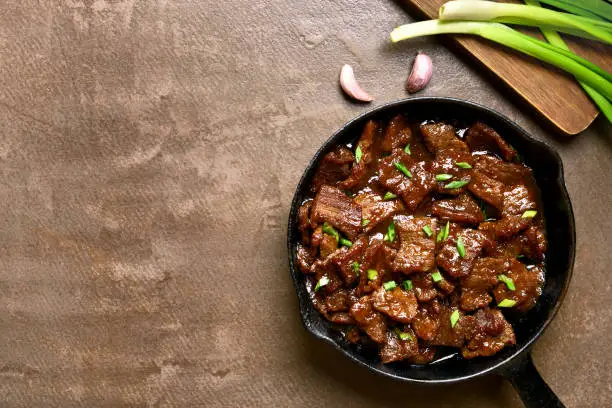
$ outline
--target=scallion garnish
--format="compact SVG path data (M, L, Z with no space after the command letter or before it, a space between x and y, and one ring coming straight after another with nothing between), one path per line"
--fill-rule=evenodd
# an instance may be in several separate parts
M455 189L460 188L468 184L469 182L469 180L456 180L447 184L444 188L449 189Z
M505 284L509 290L514 291L516 290L515 284L511 278L505 275L501 274L502 275L498 275L498 280L504 283L506 283Z
M388 227L387 232L384 236L383 240L392 243L394 240L396 236L395 224L393 220L390 225Z
M405 148L404 149L405 153L408 153L406 154L411 155L410 144L407 144Z
M532 218L536 216L537 212L536 210L527 210L522 214L521 218Z
M471 169L472 167L469 163L465 162L456 162L455 164L459 167L463 169Z
M459 321L460 315L458 310L456 308L452 313L450 317L451 328L454 328L458 321Z
M341 246L342 245L350 248L352 246L352 242L349 240L345 238L340 238L339 242Z
M445 181L450 180L453 176L449 174L437 174L435 177L437 181Z
M456 242L457 251L462 258L465 257L465 248L461 237L459 237Z
M412 178L412 174L403 164L398 162L394 162L394 166L401 172L406 176L409 178Z
M434 271L436 272L431 273L431 276L434 282L439 282L443 280L443 278L440 272L438 271Z
M436 241L439 242L446 240L448 237L450 226L449 221L447 221L446 225L440 230L437 236Z
M409 291L413 289L413 285L411 280L405 280L402 284L402 285L406 291Z
M368 280L376 280L378 276L378 274L376 270L374 269L368 269L367 272L367 276Z
M356 151L355 149L355 154L356 162L359 163L363 155L363 153L360 147L361 146L357 146Z
M397 195L394 194L390 192L386 192L383 198L384 200L388 200L397 198Z
M396 288L397 286L395 281L390 281L383 283L383 286L386 291L388 291Z
M405 332L403 332L398 328L397 327L393 329L397 335L401 340L405 341L407 340L414 341L414 340L413 336L409 333Z
M325 275L324 276L320 278L316 285L314 290L316 292L322 287L326 286L329 282L329 278Z
M426 226L422 228L423 232L428 236L426 237L430 237L434 234L429 226Z
M502 301L498 303L498 307L512 307L518 303L514 300L508 299L503 299Z
M367 226L370 222L371 221L367 219L363 219L362 222L362 226Z
M360 266L359 262L355 261L352 264L352 268L355 273L358 274L360 269L361 264Z
M323 225L322 229L324 233L326 233L332 236L337 240L339 241L340 239L339 233L332 227L326 222Z
M517 257L517 259L521 259L525 257L526 256L522 254L518 254L520 255L517 255L516 259Z

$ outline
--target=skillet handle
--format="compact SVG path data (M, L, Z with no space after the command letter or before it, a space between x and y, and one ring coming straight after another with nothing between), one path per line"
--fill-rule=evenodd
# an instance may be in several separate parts
M518 361L511 365L502 375L508 379L518 393L526 408L566 408L546 383L540 375L533 363L530 353L526 352L522 357L519 357Z

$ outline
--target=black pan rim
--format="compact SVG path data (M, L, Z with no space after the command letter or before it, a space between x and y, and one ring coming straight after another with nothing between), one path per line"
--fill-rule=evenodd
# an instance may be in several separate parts
M576 235L573 208L565 185L563 164L559 154L548 144L529 135L523 128L506 116L486 106L473 102L451 97L414 97L394 101L380 105L361 114L348 121L329 137L317 151L304 170L295 190L291 205L288 223L288 244L289 267L291 276L298 299L301 319L304 326L309 333L316 338L321 340L338 350L352 361L370 370L379 375L402 382L424 384L435 384L456 383L493 373L500 373L509 366L511 362L529 350L535 341L546 329L557 314L564 299L572 276L575 258ZM529 142L538 145L549 152L557 165L557 177L556 182L568 209L569 227L572 241L567 268L567 275L560 295L553 307L551 313L539 329L520 348L516 348L507 358L478 372L472 374L445 379L426 379L410 378L383 371L358 358L355 353L343 348L332 339L315 331L311 328L305 311L307 306L299 295L300 291L300 283L297 277L299 273L293 259L292 247L293 237L292 225L297 216L297 212L301 203L299 199L301 191L309 186L305 185L309 171L319 160L322 155L353 123L395 108L416 103L432 103L453 104L479 111L504 123Z

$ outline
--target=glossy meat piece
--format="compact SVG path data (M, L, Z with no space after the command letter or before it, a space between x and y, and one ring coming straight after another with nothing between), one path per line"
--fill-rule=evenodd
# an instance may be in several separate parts
M358 274L353 265L356 261L361 267L367 244L367 239L363 237L358 238L349 249L345 247L335 253L333 261L338 268L343 279L346 285L352 286L354 282L358 280Z
M425 305L421 307L412 325L418 337L426 341L431 345L457 347L461 347L466 339L467 327L464 321L465 318L461 312L459 319L455 327L451 327L451 322L450 318L453 311L450 307L435 303L431 305Z
M538 261L543 261L547 249L547 245L544 227L540 217L535 225L531 225L524 233L525 239L525 244L522 249L522 253L531 259Z
M374 341L378 343L384 343L386 339L387 326L386 321L382 314L376 311L372 306L370 296L365 295L361 297L357 302L353 304L350 310L350 315L355 321L358 327L362 330Z
M435 266L435 254L437 227L437 221L435 218L423 217L411 218L407 216L402 215L395 217L395 227L400 240L400 248L392 264L393 270L408 274L429 271ZM432 234L429 238L422 229L428 225L432 232Z
M405 360L415 356L419 353L419 350L416 338L411 330L405 329L401 331L409 334L413 337L406 340L401 340L396 332L387 331L386 336L386 340L383 346L380 350L380 358L383 363L389 363L391 362Z
M388 256L388 252L386 252L382 234L377 234L371 238L364 254L363 263L361 267L360 280L358 288L359 293L369 293L381 286L383 279L390 270ZM378 271L375 279L369 279L367 271L371 269Z
M465 136L465 140L469 147L473 151L484 151L496 154L508 161L512 161L516 154L515 150L506 142L502 138L495 130L481 122L477 122L468 129Z
M301 205L298 211L298 228L301 233L302 238L301 242L305 245L309 245L310 241L310 233L311 229L310 216L310 212L312 205L312 200L309 200Z
M334 236L324 233L323 233L321 242L319 247L320 253L320 258L325 258L335 252L338 248L338 240Z
M538 267L532 267L529 269L522 263L516 260L510 260L510 269L504 274L513 280L516 290L514 291L509 290L505 284L501 283L497 285L493 291L496 303L498 303L505 299L513 300L517 302L513 309L525 312L534 306L542 291L542 287L544 280L544 272Z
M378 225L387 221L395 214L405 209L400 199L384 200L381 196L370 191L366 191L358 195L353 200L362 207L362 220L368 220L369 222L363 228L364 232L369 232L375 228Z
M327 317L328 320L333 323L338 324L348 325L352 325L356 324L355 320L351 317L349 313L345 312L338 312L336 313L330 313Z
M423 199L433 190L435 180L429 170L429 164L425 161L417 161L401 149L395 149L390 156L383 158L379 164L378 179L381 186L385 189L401 197L409 210L415 210ZM395 163L402 163L410 172L413 177L408 177L397 169Z
M435 123L428 123L420 125L420 130L428 150L432 153L436 154L440 151L449 149L469 151L468 146L456 136L454 127L450 125L440 122Z
M326 222L339 230L348 236L352 240L357 236L361 229L361 207L357 204L349 197L337 188L325 185L319 191L314 200L311 211L311 222L316 224Z
M351 164L355 159L353 154L350 150L343 146L339 146L325 155L315 173L311 187L312 191L316 192L324 185L336 186L341 181L345 180L350 175Z
M312 281L312 287L313 293L317 282L325 275L329 280L329 283L321 288L315 293L320 296L332 293L342 288L343 284L342 280L339 275L338 270L333 261L333 257L329 257L325 259L319 259L313 263L311 268L314 278Z
M461 291L460 306L462 310L470 311L487 306L493 300L489 292L494 286L498 284L498 275L505 274L509 267L509 260L504 258L480 258L475 263L471 273L461 281Z
M456 234L449 236L440 249L436 258L437 265L443 269L453 278L461 278L469 275L476 260L481 254L484 248L490 247L494 244L487 235L481 231L465 229ZM465 256L461 257L457 248L457 239L461 237L465 251Z
M297 264L301 272L306 274L311 273L311 266L315 260L316 254L316 248L308 247L303 246L302 244L298 244L297 248L296 259Z
M424 273L414 274L410 276L415 294L419 302L428 302L436 298L438 294L438 291L435 286L430 272L426 272Z
M403 323L410 323L414 318L417 312L417 308L418 304L414 293L405 291L397 287L389 291L385 290L382 286L372 293L372 303L374 308L379 312L383 313L393 320Z
M330 312L348 311L352 303L349 295L349 291L345 289L340 289L332 293L324 295L323 302L327 311Z
M480 207L476 201L468 194L463 194L458 197L451 199L445 199L434 202L431 207L431 212L443 221L449 220L455 223L476 225L484 221L484 216Z
M396 148L404 149L406 145L410 143L412 139L412 133L409 125L402 115L398 115L391 119L384 131L381 146L382 151L389 152Z
M470 184L468 186L469 191L477 197L491 205L499 210L503 208L505 185L501 182L494 179L479 171L476 170L472 172Z
M459 188L449 189L445 187L451 182L463 180L469 181L471 178L472 169L464 169L455 164L459 162L463 162L473 165L473 159L469 151L454 149L445 149L447 150L438 151L432 163L431 171L434 176L440 174L448 174L454 177L449 180L439 181L435 181L436 192L447 195L459 195L467 190L467 185Z
M421 304L418 309L417 315L412 323L412 326L417 336L424 341L429 342L435 338L440 324L439 316L442 310L442 307L437 300L431 301L433 302Z
M419 344L417 352L414 356L408 359L409 362L415 364L426 364L431 362L434 360L436 353L436 349L433 347Z
M466 318L469 319L469 330L468 339L462 350L463 357L469 359L480 356L492 356L506 346L515 344L515 336L511 325L505 319L503 315L498 309L479 309L474 315Z
M362 150L362 156L359 162L355 162L352 167L348 178L340 183L339 186L344 189L352 189L367 180L370 165L376 160L375 140L377 136L378 126L374 121L368 121L365 126L357 145Z
M499 181L508 186L511 186L519 184L531 183L533 179L531 172L524 164L510 163L489 155L477 155L475 162L475 169L493 179Z

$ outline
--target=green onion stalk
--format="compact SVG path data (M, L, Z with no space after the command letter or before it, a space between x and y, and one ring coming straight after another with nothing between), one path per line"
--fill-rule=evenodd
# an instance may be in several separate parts
M612 123L612 103L588 85L582 82L579 82L585 91L599 108L603 115ZM552 45L570 51L568 46L558 33L548 28L542 27L540 29L547 41ZM540 3L536 0L525 0L525 3L532 6L541 7ZM545 2L543 0L539 1Z
M603 0L540 0L540 2L557 8L576 15L597 19L604 19L612 22L612 5Z
M392 31L391 36L392 43L421 36L443 34L473 34L504 45L553 65L575 76L579 81L583 82L607 99L612 101L612 76L604 70L592 63L568 51L530 37L502 24L494 23L467 21L451 21L430 20L409 24L398 27Z
M612 45L612 23L593 18L577 16L572 14L527 5L498 3L478 0L454 0L443 4L439 10L439 19L445 21L482 21L534 26L538 27L547 26L557 31L563 31L589 38L597 39Z

